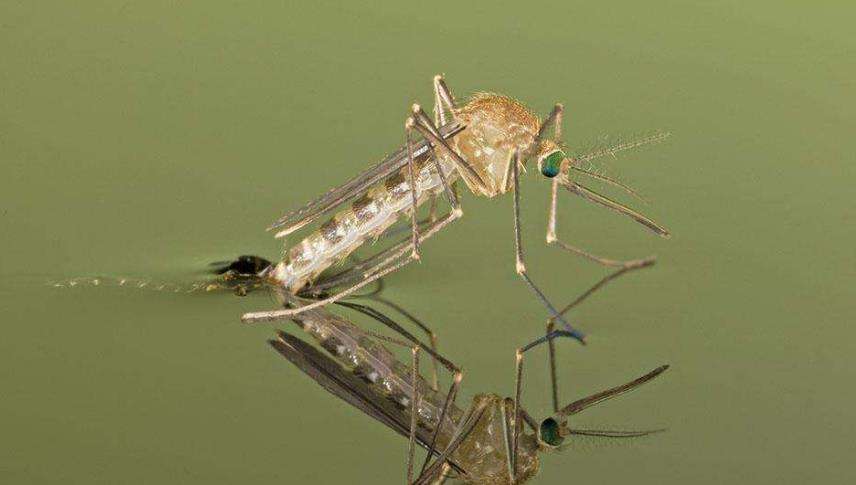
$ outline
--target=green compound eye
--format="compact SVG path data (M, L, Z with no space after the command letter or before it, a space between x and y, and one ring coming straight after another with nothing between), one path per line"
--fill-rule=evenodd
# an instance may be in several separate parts
M545 443L551 446L559 446L564 441L564 437L561 436L559 430L559 423L552 418L547 418L540 424L540 439Z
M541 160L540 169L541 172L545 177L552 178L558 175L560 170L562 160L565 158L565 154L561 150L556 150L545 157Z

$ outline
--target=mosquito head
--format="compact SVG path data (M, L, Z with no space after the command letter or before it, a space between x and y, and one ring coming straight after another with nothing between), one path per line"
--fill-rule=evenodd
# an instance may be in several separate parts
M553 417L548 417L542 421L538 429L537 438L539 444L542 449L549 450L556 450L560 447L569 433L566 420L559 421Z
M549 141L543 141L538 152L538 168L542 175L548 178L556 177L561 171L563 161L567 158L565 154L555 142Z
M669 366L663 365L640 377L623 385L602 391L573 402L558 411L553 415L541 421L537 431L537 440L541 449L548 451L558 450L562 449L567 436L576 435L618 438L625 438L638 437L662 431L662 429L637 431L633 430L613 430L575 429L568 427L568 419L572 416L587 408L603 402L632 390L639 386L652 380L667 370Z

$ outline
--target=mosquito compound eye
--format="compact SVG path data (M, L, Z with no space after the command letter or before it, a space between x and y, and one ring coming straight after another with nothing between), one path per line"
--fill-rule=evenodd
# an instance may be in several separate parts
M562 161L565 157L564 152L557 150L540 159L539 167L541 172L545 177L552 178L558 175L559 173Z
M548 418L541 422L539 433L541 441L550 446L559 446L564 440L560 433L560 425L554 418Z

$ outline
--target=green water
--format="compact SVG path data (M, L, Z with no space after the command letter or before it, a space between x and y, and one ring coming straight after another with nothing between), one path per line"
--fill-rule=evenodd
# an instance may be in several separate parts
M854 65L853 6L841 1L801 7L801 2L541 2L531 9L518 2L361 5L204 2L6 2L0 4L0 305L0 482L19 483L402 483L406 442L320 390L264 345L273 328L242 326L240 313L272 307L265 297L198 296L104 288L47 290L46 279L96 274L193 278L207 262L249 252L275 257L280 248L263 229L271 220L369 165L401 143L403 122L412 101L431 105L431 76L443 71L457 95L487 90L512 94L544 114L557 100L566 103L566 141L573 147L604 135L671 130L671 140L605 164L651 199L644 210L673 231L672 240L660 240L629 221L562 193L560 236L616 258L658 254L658 266L617 282L575 312L572 321L591 336L591 346L560 342L562 401L626 381L664 362L674 366L663 378L638 392L580 415L579 425L669 429L668 433L630 442L581 441L563 453L546 457L538 483L848 483L854 479L854 267ZM424 261L392 276L388 295L437 326L443 351L465 368L464 401L483 391L512 394L514 349L540 334L546 314L514 274L511 200L466 197L465 218L424 245ZM543 245L548 184L532 169L522 181L524 230L532 275L560 305L604 274L603 268ZM539 417L550 408L543 352L527 360L526 406Z

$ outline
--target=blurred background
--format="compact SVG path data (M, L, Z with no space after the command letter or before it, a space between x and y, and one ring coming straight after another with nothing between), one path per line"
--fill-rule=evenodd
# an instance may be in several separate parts
M664 362L673 368L654 384L580 415L577 425L670 429L667 433L632 441L580 440L562 453L546 456L537 483L850 483L854 477L854 250L854 62L851 2L565 2L331 2L5 2L0 3L0 269L0 479L6 483L403 483L407 442L325 392L265 346L277 325L242 326L240 314L274 306L263 296L184 295L110 287L53 289L46 282L84 275L138 276L178 282L199 278L208 263L250 252L277 259L282 247L264 229L272 220L381 159L403 141L402 124L411 103L432 104L431 76L443 72L459 99L479 90L508 93L545 115L556 101L566 104L565 140L573 149L600 143L605 135L625 137L664 129L674 134L667 142L604 161L604 169L639 190L651 201L640 208L673 231L674 238L663 241L623 218L562 192L559 236L603 255L624 258L658 255L657 266L619 279L574 312L570 319L590 336L590 346L559 342L560 390L564 402L631 379ZM464 218L423 246L423 261L391 276L388 295L437 327L442 351L465 369L463 404L479 391L512 395L515 348L541 334L547 314L514 274L511 199L486 200L464 195ZM524 235L531 274L559 306L606 274L603 268L544 244L549 184L532 170L522 178ZM539 418L550 412L545 353L541 350L527 359L526 406Z

